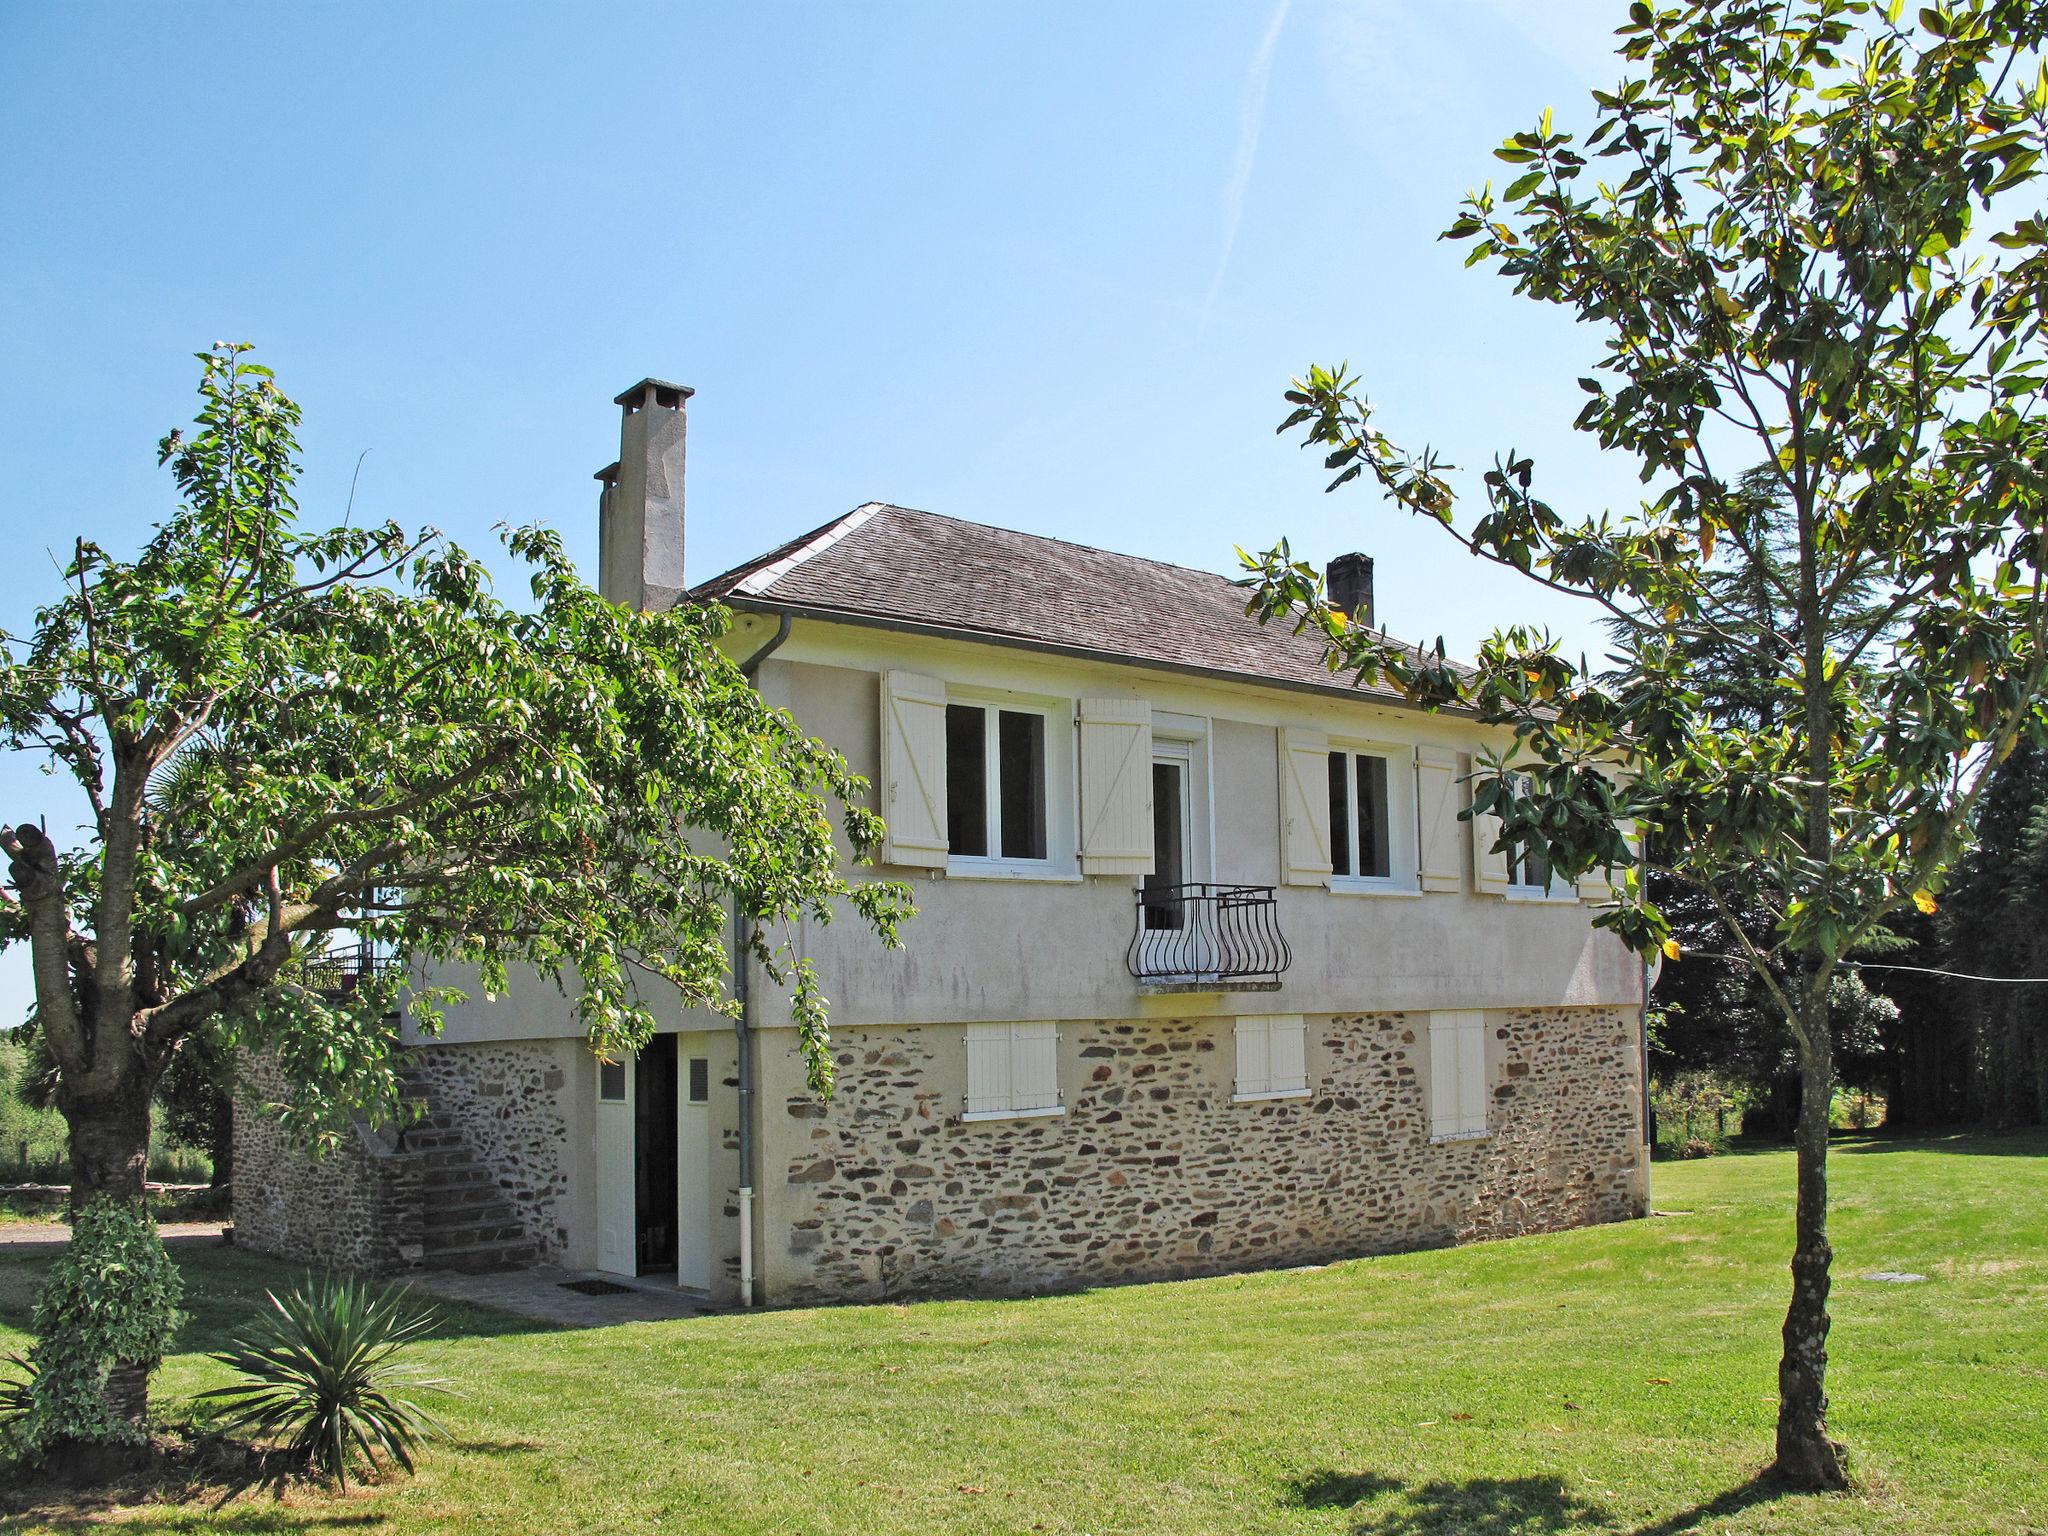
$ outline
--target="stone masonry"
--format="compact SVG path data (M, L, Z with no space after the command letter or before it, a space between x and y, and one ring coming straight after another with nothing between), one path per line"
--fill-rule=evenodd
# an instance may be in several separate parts
M1067 1109L1060 1117L963 1122L957 1099L934 1086L935 1051L960 1049L957 1029L872 1030L836 1036L839 1089L830 1107L793 1095L782 1107L808 1133L805 1151L764 1174L773 1191L768 1241L786 1245L790 1279L773 1299L794 1302L940 1293L1014 1293L1309 1262L1617 1220L1644 1214L1636 1023L1632 1009L1548 1009L1488 1013L1489 1133L1484 1139L1432 1142L1427 1115L1427 1015L1373 1014L1310 1019L1308 1097L1233 1103L1234 1040L1229 1020L1112 1021L1062 1024L1061 1075Z
M313 1157L285 1136L270 1106L285 1098L284 1086L268 1057L246 1057L235 1107L236 1167L234 1218L238 1244L298 1262L379 1275L434 1259L423 1248L426 1209L435 1193L425 1188L448 1155L392 1149L365 1132L352 1132L324 1156ZM578 1042L534 1041L427 1047L416 1053L409 1079L503 1197L541 1258L558 1258L568 1241L569 1133L563 1109L568 1078L564 1054Z
M271 1058L261 1055L243 1056L234 1111L235 1176L233 1190L234 1233L239 1246L294 1261L367 1274L390 1273L420 1261L421 1176L417 1158L391 1154L352 1129L325 1156L313 1157L286 1136L272 1107L286 1098L286 1088Z
M495 1182L544 1259L559 1260L569 1243L568 1208L571 1202L568 1126L564 1109L573 1051L586 1050L581 1041L539 1040L423 1047L415 1053L411 1076L435 1111L457 1127L469 1152L496 1175Z

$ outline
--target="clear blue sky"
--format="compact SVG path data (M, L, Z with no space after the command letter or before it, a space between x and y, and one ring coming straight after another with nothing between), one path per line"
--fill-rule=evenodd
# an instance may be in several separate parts
M1477 466L1508 445L1534 452L1553 499L1565 507L1627 504L1634 477L1568 431L1593 341L1436 241L1465 190L1499 169L1489 150L1552 104L1563 127L1586 121L1586 90L1613 82L1620 0L1298 0L1288 4L962 6L46 5L0 0L0 506L12 579L0 590L0 625L20 633L77 533L131 549L171 503L153 444L190 415L196 351L217 338L253 341L306 411L304 517L336 521L361 457L356 516L432 524L483 550L497 521L549 520L594 568L594 471L615 456L615 392L649 373L691 384L687 547L694 580L873 498L1218 570L1283 534L1316 561L1355 547L1375 555L1383 624L1467 654L1495 624L1535 620L1593 646L1589 612L1478 563L1358 489L1324 498L1318 464L1273 434L1287 378L1313 360L1361 366L1390 433ZM21 759L0 762L0 821L44 815L60 837L78 821L76 800ZM0 1023L21 1015L26 955L0 956Z

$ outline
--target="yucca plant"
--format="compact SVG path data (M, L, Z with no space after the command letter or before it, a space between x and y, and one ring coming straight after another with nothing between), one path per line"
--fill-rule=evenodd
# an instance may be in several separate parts
M273 1310L231 1349L213 1356L249 1379L199 1396L223 1401L222 1429L280 1443L289 1461L320 1469L346 1489L349 1461L359 1451L374 1470L382 1458L413 1472L415 1454L424 1440L446 1437L446 1430L431 1411L409 1394L449 1390L445 1380L425 1376L423 1367L396 1357L432 1330L437 1316L399 1284L376 1290L352 1277L312 1276L286 1296L268 1293Z

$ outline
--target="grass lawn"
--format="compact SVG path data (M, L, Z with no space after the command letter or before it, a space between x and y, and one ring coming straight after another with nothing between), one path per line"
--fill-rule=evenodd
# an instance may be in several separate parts
M1925 1141L1847 1140L1835 1156L1837 1267L1832 1424L1855 1452L1859 1491L1831 1498L1775 1497L1755 1480L1767 1454L1790 1234L1791 1156L1777 1151L1657 1166L1656 1205L1672 1213L1646 1222L1293 1272L1110 1290L1037 1300L793 1311L577 1332L531 1330L484 1312L454 1315L431 1353L466 1392L448 1413L458 1443L435 1450L421 1475L345 1501L313 1495L127 1510L18 1512L15 1530L78 1529L80 1520L133 1520L152 1530L475 1532L769 1532L1344 1533L1527 1536L1550 1531L2048 1533L2048 1136ZM283 1270L211 1247L186 1261L192 1318L158 1381L159 1405L175 1421L191 1392L226 1379L203 1355ZM0 1352L19 1347L39 1262L0 1259ZM1928 1283L1891 1286L1859 1278L1877 1269L1923 1272Z

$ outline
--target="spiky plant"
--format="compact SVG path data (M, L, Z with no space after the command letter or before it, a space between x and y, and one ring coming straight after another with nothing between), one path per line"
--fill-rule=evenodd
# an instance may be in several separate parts
M422 1366L396 1357L431 1331L437 1320L432 1308L417 1303L409 1289L395 1284L377 1290L351 1277L313 1276L283 1297L269 1293L272 1310L229 1350L212 1356L249 1379L200 1395L224 1402L221 1428L280 1443L288 1461L320 1469L346 1489L348 1463L358 1451L374 1470L383 1459L413 1472L415 1455L424 1440L446 1437L446 1429L430 1410L409 1394L449 1390L445 1380L427 1377Z

